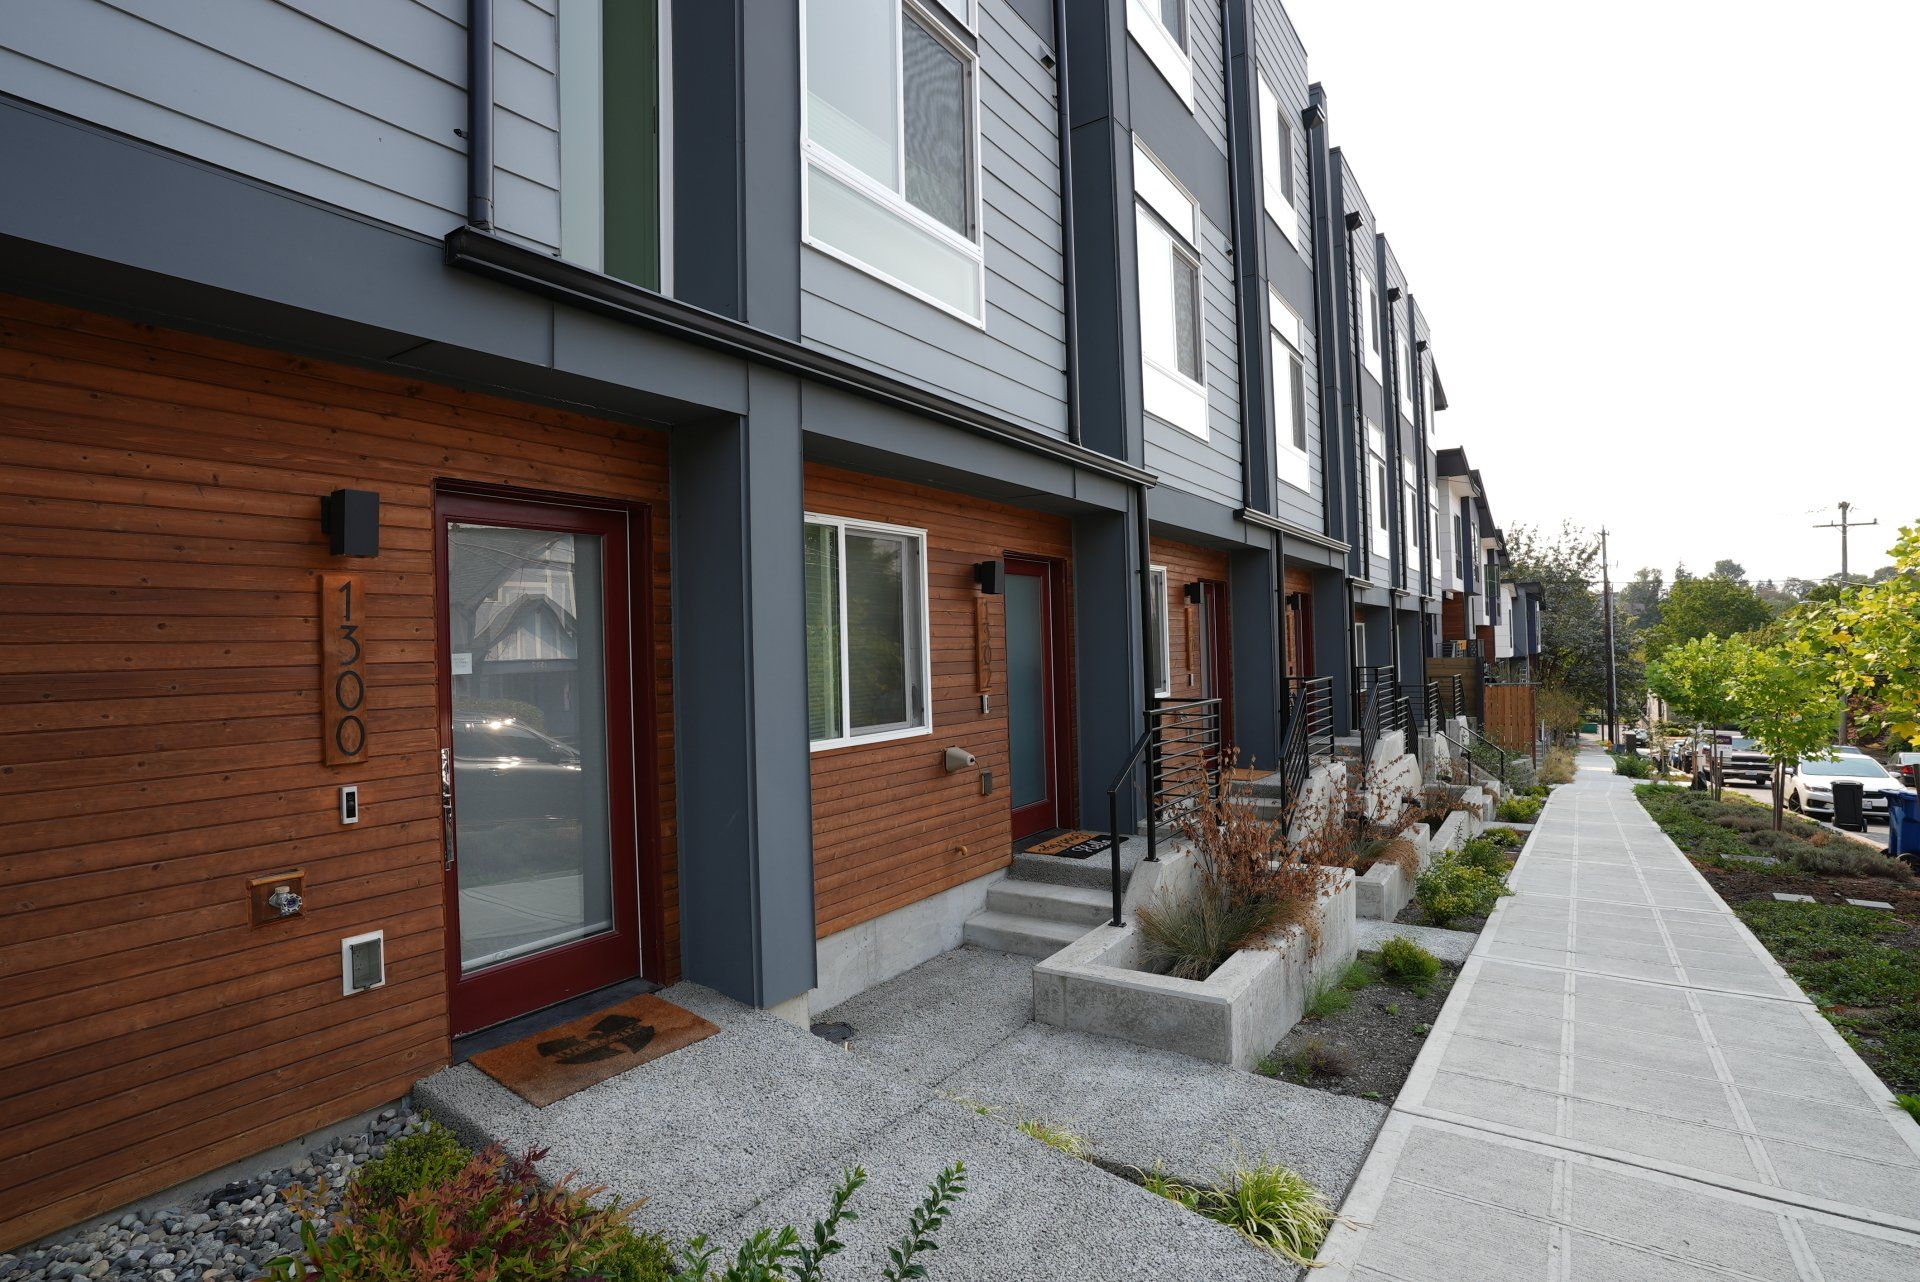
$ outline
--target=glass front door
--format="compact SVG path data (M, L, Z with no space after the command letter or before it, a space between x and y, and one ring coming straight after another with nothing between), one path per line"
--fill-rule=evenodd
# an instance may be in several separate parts
M639 929L626 514L450 496L440 500L443 610L443 799L448 841L449 959L456 1035L637 974Z
M1006 561L1004 612L1012 829L1015 839L1061 825L1065 818L1061 739L1060 692L1064 674L1059 656L1059 572L1051 562L1010 557Z

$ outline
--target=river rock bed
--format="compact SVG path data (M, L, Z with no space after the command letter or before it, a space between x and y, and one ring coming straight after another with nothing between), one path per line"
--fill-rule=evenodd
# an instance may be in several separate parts
M250 1179L237 1180L181 1205L124 1214L115 1220L30 1249L0 1254L0 1282L50 1282L109 1279L115 1282L249 1282L262 1276L271 1260L298 1250L300 1221L284 1197L291 1185L313 1190L324 1182L326 1208L336 1208L352 1171L384 1152L389 1141L424 1128L420 1114L388 1109L365 1131L338 1136L293 1164Z

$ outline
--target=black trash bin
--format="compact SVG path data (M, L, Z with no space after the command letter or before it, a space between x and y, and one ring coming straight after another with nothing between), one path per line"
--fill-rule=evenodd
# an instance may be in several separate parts
M1833 822L1837 827L1851 831L1864 831L1866 827L1864 816L1863 801L1864 785L1858 781L1836 780L1832 785L1833 807Z

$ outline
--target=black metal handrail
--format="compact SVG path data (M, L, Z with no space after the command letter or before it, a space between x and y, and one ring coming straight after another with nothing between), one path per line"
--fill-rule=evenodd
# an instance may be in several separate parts
M1439 682L1430 680L1424 685L1424 715L1426 728L1430 733L1436 730L1443 717L1440 687Z
M1353 718L1356 726L1364 710L1366 700L1376 688L1384 688L1391 698L1399 693L1398 675L1392 664L1361 665L1355 668L1352 695Z
M1462 741L1463 755L1471 768L1476 767L1484 774L1488 773L1486 768L1473 760L1472 751L1476 743L1484 746L1495 754L1499 761L1498 781L1504 785L1507 780L1507 771L1510 751L1502 745L1490 739L1470 726L1465 729L1466 739Z
M1315 756L1331 756L1334 750L1333 683L1330 677L1309 678L1289 677L1288 682L1288 721L1282 749L1280 770L1284 804L1291 807L1303 790Z
M1145 727L1107 791L1109 818L1112 926L1124 925L1119 800L1122 791L1133 786L1137 768L1145 761L1149 777L1146 804L1146 862L1157 862L1157 828L1162 816L1177 807L1202 801L1218 788L1223 763L1220 739L1222 704L1217 698L1161 706L1147 710Z
M1358 722L1358 730L1360 741L1359 769L1360 775L1360 787L1364 790L1380 734L1381 705L1383 697L1382 688L1377 686L1368 691Z
M1452 703L1450 715L1454 717L1460 717L1466 715L1465 695L1465 685L1463 675L1454 672L1451 676L1452 696Z

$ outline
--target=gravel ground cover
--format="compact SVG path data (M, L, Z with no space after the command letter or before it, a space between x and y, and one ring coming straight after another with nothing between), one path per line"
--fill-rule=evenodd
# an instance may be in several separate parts
M318 1202L335 1209L353 1170L383 1153L391 1140L424 1127L420 1113L384 1110L367 1130L341 1135L288 1166L225 1185L187 1203L126 1214L113 1221L31 1249L0 1254L0 1282L56 1282L67 1279L124 1282L248 1282L261 1276L270 1260L292 1252L299 1246L299 1220L287 1202L287 1189L297 1186L316 1192Z
M1305 1018L1286 1035L1261 1065L1262 1073L1308 1087L1390 1104L1396 1097L1440 1013L1458 972L1449 966L1420 989L1378 978L1350 991L1345 1007Z

